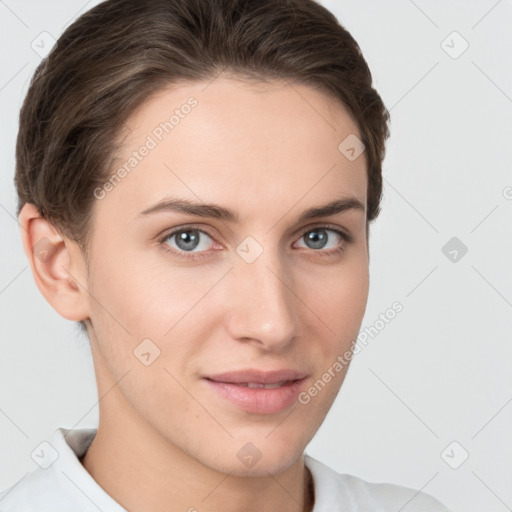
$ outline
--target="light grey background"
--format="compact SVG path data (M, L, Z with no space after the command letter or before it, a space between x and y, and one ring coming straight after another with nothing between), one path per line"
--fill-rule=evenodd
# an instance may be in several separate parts
M512 158L510 149L512 134L512 0L451 1L413 0L323 0L360 44L378 89L391 113L391 135L384 164L384 197L382 213L371 228L370 295L361 331L373 326L377 331L355 358L340 393L323 426L305 451L343 473L355 474L369 481L398 483L431 493L453 510L500 512L512 509L512 379L510 370L512 318ZM41 57L30 46L44 30L57 39L69 22L98 2L0 0L0 58L1 152L0 221L2 227L0 287L1 334L0 375L0 490L11 485L36 466L29 455L41 441L49 439L56 427L96 427L98 416L96 388L87 340L79 337L75 325L57 315L36 288L23 251L15 215L14 152L18 112L33 72ZM469 252L453 263L441 249L454 236L467 246ZM382 328L378 320L398 300L405 309ZM470 456L461 466L456 467L466 451ZM459 55L466 41L470 47Z

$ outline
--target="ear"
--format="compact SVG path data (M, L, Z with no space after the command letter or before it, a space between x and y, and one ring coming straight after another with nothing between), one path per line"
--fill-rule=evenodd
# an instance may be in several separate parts
M27 203L22 207L18 217L24 251L29 262L35 282L42 294L54 309L64 318L75 321L81 321L89 318L89 295L87 291L87 268L79 247L76 243L62 236L51 223L44 219L33 204Z

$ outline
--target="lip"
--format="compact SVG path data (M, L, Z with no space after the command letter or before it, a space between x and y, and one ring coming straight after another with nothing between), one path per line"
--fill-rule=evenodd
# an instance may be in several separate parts
M256 369L242 369L209 376L205 377L209 380L224 383L246 383L251 382L255 383L272 384L284 381L292 380L300 380L306 377L307 374L298 370L290 369L282 369L271 371L267 371Z
M255 414L266 415L278 413L290 407L295 403L306 379L306 374L293 370L281 370L269 372L264 372L256 370L242 370L244 371L231 372L208 377L202 379L215 394L243 411ZM284 381L290 381L277 388L272 389L258 388L250 388L239 384L250 382L268 384L273 384Z

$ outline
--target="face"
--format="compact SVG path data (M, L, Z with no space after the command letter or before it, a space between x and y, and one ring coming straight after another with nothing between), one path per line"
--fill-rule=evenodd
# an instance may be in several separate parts
M360 137L359 129L341 104L307 86L279 84L253 85L223 75L211 83L197 83L175 86L150 99L128 120L119 166L118 179L96 192L90 252L88 290L92 297L89 305L90 335L100 395L108 391L106 383L116 383L121 397L115 405L117 428L128 428L136 422L148 432L203 465L226 473L258 475L281 472L297 461L323 421L336 396L349 365L343 356L357 337L366 306L369 282L366 213L367 176L365 154L348 160L337 147L350 134ZM303 380L274 389L252 389L240 384L221 384L237 377L217 377L217 385L209 379L223 373L248 369L265 373L237 379L254 382L291 380L265 372L295 370L292 380ZM306 211L338 201L346 205L338 210L304 217ZM178 200L201 206L202 210L177 209L163 203ZM247 455L261 459L251 467Z

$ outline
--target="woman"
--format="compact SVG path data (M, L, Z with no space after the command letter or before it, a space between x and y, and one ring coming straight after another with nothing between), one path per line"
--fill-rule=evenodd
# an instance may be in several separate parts
M57 429L51 442L39 447L34 456L40 467L0 495L0 510L205 511L255 511L320 512L370 510L447 511L434 497L402 486L367 482L352 475L341 475L304 452L334 402L346 374L368 298L369 225L379 214L382 183L381 169L389 118L357 43L328 10L310 0L165 0L108 0L91 9L68 28L36 72L22 108L17 146L16 182L23 243L37 286L61 316L79 323L89 336L99 394L100 421L97 429Z

